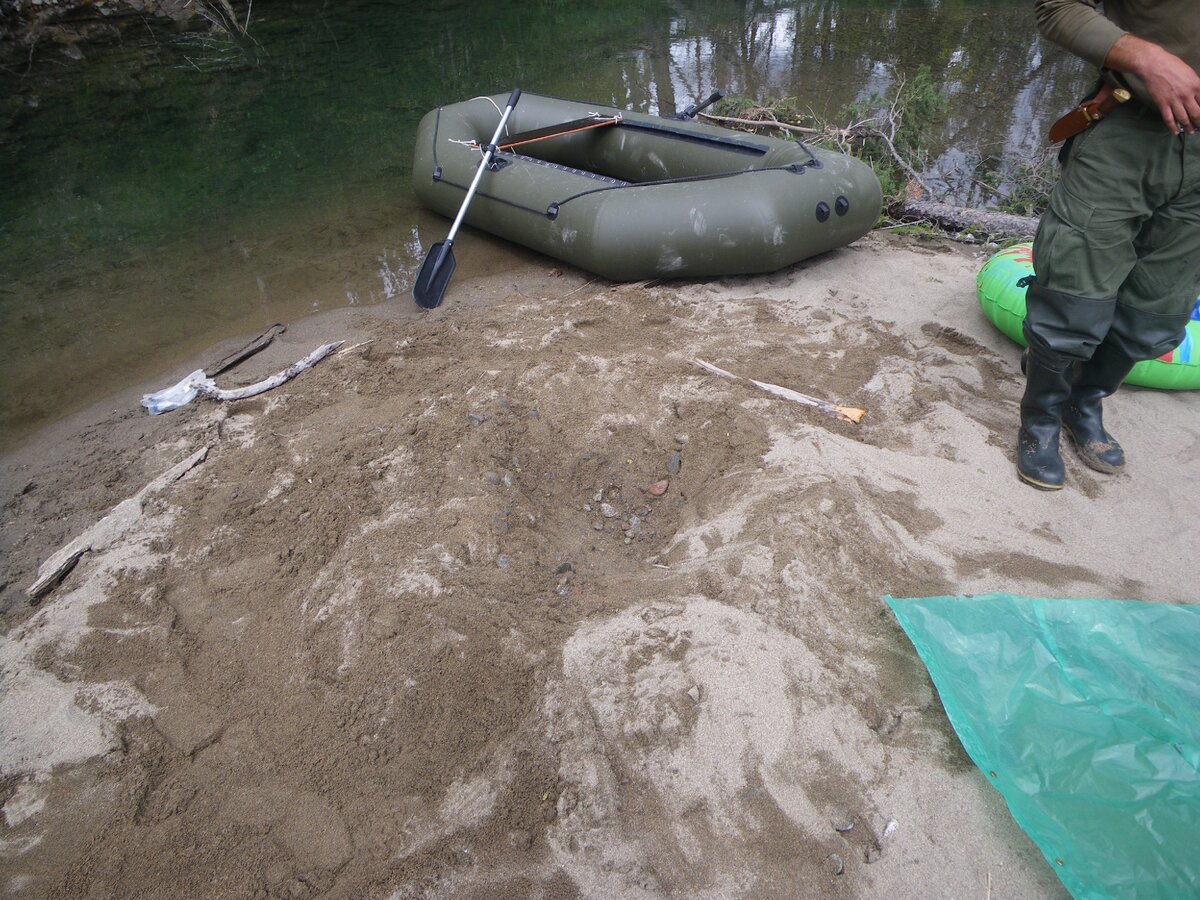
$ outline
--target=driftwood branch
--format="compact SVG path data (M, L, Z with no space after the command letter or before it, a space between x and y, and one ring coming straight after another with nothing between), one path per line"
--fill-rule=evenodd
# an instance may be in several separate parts
M56 585L85 552L106 549L127 532L140 517L145 499L176 481L206 458L209 448L204 447L153 480L133 496L118 504L98 522L46 560L39 569L36 579L25 592L34 602Z
M882 140L888 149L889 153L895 162L908 177L910 182L914 182L924 190L925 186L924 182L919 173L905 160L901 156L894 145L892 137L879 130L874 130L870 133Z
M286 325L276 323L248 344L216 363L205 367L204 371L207 377L214 378L265 348L279 335L286 331Z
M197 384L197 394L214 400L231 401L248 398L278 387L314 365L342 345L345 341L338 341L322 345L301 360L286 369L252 385L228 390L219 388L211 379L206 379Z
M700 118L710 121L754 127L767 127L776 128L799 134L814 136L826 134L826 130L795 125L780 121L772 115L766 119L753 119L716 115L705 113L699 113Z
M221 401L232 401L254 396L279 386L311 367L342 345L344 340L323 345L290 367L255 384L245 387L226 390L220 389L212 378L206 376L204 370L196 370L174 385L152 394L143 395L141 403L152 415L157 415L177 408L189 402L198 395ZM252 352L257 340L244 350ZM265 340L269 343L270 338L265 335L258 340Z

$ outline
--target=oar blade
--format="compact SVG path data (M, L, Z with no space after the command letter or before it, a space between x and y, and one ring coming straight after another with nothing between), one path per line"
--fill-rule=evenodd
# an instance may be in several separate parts
M413 286L413 298L419 306L426 309L436 308L442 302L450 280L456 267L456 263L450 243L445 240L432 245L419 271Z

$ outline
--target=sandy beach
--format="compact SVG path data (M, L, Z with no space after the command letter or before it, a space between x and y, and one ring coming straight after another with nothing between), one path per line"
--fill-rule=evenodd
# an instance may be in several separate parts
M1068 488L1048 495L1019 484L1012 459L1020 391L1019 350L982 317L973 290L986 250L875 232L852 246L766 277L617 286L544 261L479 279L462 263L447 302L435 312L347 310L303 320L221 382L252 383L332 339L343 349L274 392L226 405L200 399L162 417L146 417L136 400L204 363L186 366L52 426L1 460L0 893L16 897L1065 897L1057 877L958 744L920 660L881 598L995 592L1199 603L1195 563L1200 411L1195 396L1126 388L1106 404L1106 422L1130 456L1126 473L1103 477L1067 451ZM208 449L183 477L149 493L35 605L24 594L46 559L177 463ZM867 411L858 425L700 370L696 357L741 375Z

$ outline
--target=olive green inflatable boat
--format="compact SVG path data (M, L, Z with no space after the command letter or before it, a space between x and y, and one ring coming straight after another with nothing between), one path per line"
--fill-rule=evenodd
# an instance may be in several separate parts
M505 129L511 137L582 120L603 124L504 149L504 138L468 209L465 223L615 281L665 277L694 277L769 272L854 241L873 227L882 206L881 187L871 168L850 156L808 147L800 142L751 135L686 120L662 118L524 92ZM413 183L422 204L450 218L456 215L500 119L507 95L499 94L434 109L423 118L417 134Z

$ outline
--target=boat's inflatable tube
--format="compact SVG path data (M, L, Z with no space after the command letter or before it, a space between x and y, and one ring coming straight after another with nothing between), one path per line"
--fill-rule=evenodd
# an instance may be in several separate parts
M871 169L859 160L792 141L752 135L690 121L674 120L618 110L612 107L524 93L507 126L511 135L600 114L621 116L620 123L553 138L498 153L498 168L485 173L465 219L469 224L612 280L747 274L772 271L849 243L865 234L875 224L883 202L880 184ZM477 144L491 139L507 94L437 108L423 118L416 138L413 187L422 204L450 218L456 215L481 158Z
M1025 287L1018 284L1021 279L1033 274L1032 243L1025 242L998 252L987 261L977 277L977 294L984 314L999 330L1023 346L1027 345L1021 328L1026 314ZM1125 381L1139 386L1171 390L1200 390L1200 300L1198 300L1191 320L1187 325L1183 342L1171 353L1157 359L1139 362Z

